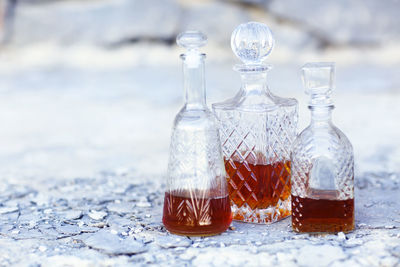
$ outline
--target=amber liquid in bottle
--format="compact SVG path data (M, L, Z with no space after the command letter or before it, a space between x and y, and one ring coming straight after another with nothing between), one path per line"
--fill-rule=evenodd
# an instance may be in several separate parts
M271 164L254 164L236 161L230 162L225 160L225 165L228 176L228 190L231 201L240 208L245 203L247 203L251 209L265 209L269 207L273 207L277 205L279 200L283 201L289 198L290 194L290 161L278 162ZM291 212L287 211L286 213L282 211L280 216L283 218L288 216ZM233 218L238 220L242 220L239 214Z
M348 232L354 229L354 199L340 200L319 199L303 198L292 195L292 222L293 230L297 232Z
M214 197L209 193L205 194L202 192L197 190L193 192L188 191L170 192L166 192L165 195L163 217L163 223L167 230L175 234L193 236L206 236L219 234L225 231L231 223L232 217L230 205L230 201L228 195L224 197ZM205 198L201 196L206 196Z

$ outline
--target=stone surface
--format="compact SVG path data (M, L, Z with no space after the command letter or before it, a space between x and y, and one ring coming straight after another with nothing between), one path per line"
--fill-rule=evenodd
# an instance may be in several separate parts
M399 246L400 224L399 196L397 191L398 177L383 188L376 182L377 178L371 175L363 175L355 178L367 180L368 187L356 186L356 230L350 233L333 235L313 235L293 233L290 226L290 218L271 225L261 225L233 222L231 229L218 236L202 238L171 235L166 231L161 222L163 191L163 185L156 181L148 183L131 183L141 178L129 173L123 176L100 176L93 178L66 180L59 180L55 185L37 184L40 190L27 186L23 190L31 193L19 195L18 201L23 204L2 214L0 222L0 242L1 248L0 261L2 265L62 264L68 257L68 263L72 266L107 264L144 265L149 263L175 265L191 264L195 266L213 265L217 266L224 265L234 266L253 265L317 266L340 266L345 263L357 266L394 266L400 262ZM89 215L95 210L105 210L115 198L121 206L142 201L143 197L147 199L152 206L136 206L126 212L115 211L111 210L99 217L93 218ZM11 190L1 191L2 207L11 206L18 194L12 191L18 188L10 185ZM29 200L41 194L52 195L39 205ZM18 256L21 249L31 252L22 257ZM373 198L376 204L372 206L365 205ZM86 194L88 189L95 190L96 194ZM70 193L65 195L66 184ZM13 217L14 212L20 215ZM71 214L67 219L65 214Z
M400 41L399 20L397 13L400 4L394 0L381 2L372 0L364 1L332 1L325 3L309 0L304 3L289 0L279 1L251 0L225 1L214 0L208 1L180 0L130 1L126 0L58 1L35 1L26 0L18 1L14 16L12 10L4 26L6 46L24 46L58 44L64 47L86 46L91 45L115 49L134 43L144 44L142 50L131 54L143 61L148 60L149 46L156 45L173 46L176 34L181 31L193 28L204 31L209 36L209 44L214 47L215 58L233 58L229 50L231 33L238 24L252 20L266 23L273 31L276 41L276 46L269 60L294 64L298 59L301 63L307 60L330 60L337 57L336 52L329 56L315 52L333 49L344 52L346 56L341 58L348 63L371 57L373 61L381 60L399 63L400 59L397 47ZM86 47L85 56L69 59L90 61L98 55ZM156 52L159 61L168 60L166 56ZM52 48L46 47L46 54L52 53ZM105 64L102 59L98 57L99 64ZM371 47L379 51L368 51ZM41 56L37 52L36 57Z
M134 1L121 0L113 1L98 0L89 2L49 1L20 1L15 13L14 23L6 23L8 34L7 40L11 37L14 44L24 44L54 41L65 44L92 43L103 45L110 45L131 41L151 41L172 43L177 32L192 28L206 32L210 39L220 44L229 43L230 34L236 25L251 20L267 22L273 28L279 28L278 39L290 47L307 48L317 43L317 47L332 45L343 45L348 44L357 46L380 45L400 40L399 19L397 12L400 7L399 1L393 0L382 2L372 0L364 1L360 0L349 2L344 0L325 3L315 0L308 0L302 3L292 0L276 1L254 0L224 1L182 1L172 0Z
M147 250L147 248L141 241L136 241L134 237L130 236L131 237L122 238L117 235L110 232L106 230L100 230L93 234L88 234L88 236L79 239L79 237L76 239L83 241L85 245L111 255L131 255L141 253Z
M62 44L87 43L106 45L111 45L128 40L147 39L145 40L160 39L158 40L168 39L176 33L181 10L175 1L163 0L144 1L136 0L114 0L116 1L57 2L45 2L41 4L26 3L22 2L17 8L14 20L14 27L12 41L15 44L21 44L25 45L30 43L55 41Z
M317 0L309 0L300 2L293 0L277 1L267 1L266 6L271 13L293 22L305 28L316 37L330 44L337 44L374 45L392 41L394 39L400 40L400 29L395 25L400 25L400 17L397 15L400 8L400 4L397 0L386 1L383 5L380 1L369 0L365 1L359 0L349 2L344 0L337 1L321 2Z

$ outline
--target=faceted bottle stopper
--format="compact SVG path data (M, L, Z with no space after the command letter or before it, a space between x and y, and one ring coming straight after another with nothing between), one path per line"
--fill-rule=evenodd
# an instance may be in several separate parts
M249 23L240 24L233 32L231 36L231 47L235 55L246 65L261 65L262 63L271 52L273 48L275 42L271 31L265 24L256 22L247 22Z
M310 105L332 105L331 97L332 89L334 88L335 62L315 62L305 64L302 68L302 76L303 82L305 89L306 94L311 95Z
M202 58L204 55L200 53L199 48L205 46L207 42L207 36L199 31L186 31L179 34L176 39L177 44L182 47L188 50L183 57L186 65L190 68L195 68L199 66Z

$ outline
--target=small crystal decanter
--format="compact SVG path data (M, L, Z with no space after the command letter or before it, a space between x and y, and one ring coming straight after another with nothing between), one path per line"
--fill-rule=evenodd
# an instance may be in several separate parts
M178 45L187 49L186 53L181 55L183 63L185 98L185 104L176 117L173 125L170 150L167 179L167 189L165 194L163 214L163 224L171 233L192 236L203 236L219 234L228 228L232 220L231 211L226 182L226 176L217 126L214 116L206 104L204 69L204 62L205 54L200 53L199 48L205 45L207 41L206 36L196 31L188 31L180 34L177 38Z
M297 114L298 105L296 99L277 97L270 92L266 82L267 72L271 67L262 63L270 53L275 43L272 34L267 26L261 23L250 22L238 26L231 35L231 46L234 53L243 63L233 68L241 74L242 85L236 96L221 103L213 104L213 109L219 122L219 128L223 154L228 177L228 188L233 214L233 219L246 222L261 223L270 223L275 222L290 215L290 149L292 142L296 136Z
M291 156L292 184L292 227L295 232L347 232L354 229L354 196L353 151L352 146L347 137L331 122L331 113L334 106L330 96L334 85L334 63L309 63L303 66L303 81L306 93L310 95L309 109L311 110L311 123L296 139L293 144Z

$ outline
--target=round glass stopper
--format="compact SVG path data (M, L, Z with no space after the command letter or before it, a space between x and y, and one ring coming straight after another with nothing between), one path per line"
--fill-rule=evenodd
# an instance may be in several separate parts
M271 31L265 24L256 22L247 22L249 23L240 24L233 32L231 36L231 47L235 55L245 64L249 64L254 65L262 63L271 52L273 48L275 42Z

